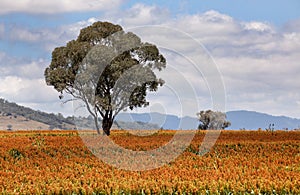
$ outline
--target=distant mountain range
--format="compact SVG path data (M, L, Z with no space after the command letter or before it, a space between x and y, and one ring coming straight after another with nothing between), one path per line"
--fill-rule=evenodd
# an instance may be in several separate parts
M76 120L76 125L80 124L81 128L93 128L93 121L90 117L84 118L85 117L75 119L71 117L64 118L62 114L51 114L40 111L36 111L30 108L18 105L18 104L9 102L0 98L0 129L5 130L9 124L14 129L71 129L76 128L74 120ZM116 121L113 127L115 129L160 129L158 128L177 130L196 129L199 123L197 117L188 117L190 116L180 117L169 114L163 114L154 112L152 113L121 113L116 117ZM231 111L227 113L227 119L233 124L227 129L240 130L238 129L256 130L260 128L264 130L269 127L270 124L274 124L274 129L300 129L300 119L298 119L282 116L274 116L262 113L251 111Z
M18 105L18 104L0 98L0 130L37 130L44 129L42 130L55 129L95 129L94 121L92 117L83 117L75 118L70 116L66 118L61 114L47 113L40 111L36 111L30 108ZM159 125L149 123L137 122L127 122L119 121L121 122L115 122L111 129L159 129Z
M300 129L300 119L292 118L284 116L275 116L263 113L261 113L253 111L247 111L241 110L243 111L233 111L227 112L227 119L233 124L228 128L231 129L249 129L256 130L259 128L265 129L269 127L270 124L274 124L274 129Z
M184 130L189 129L195 129L197 128L199 123L197 119L197 118L190 117L188 116L180 118L180 117L173 115L167 114L167 115L159 113L154 112L152 113L120 113L116 118L117 121L123 121L127 122L140 121L140 122L156 124L159 127L165 129L177 130L184 129Z
M274 116L262 113L251 111L246 111L242 110L240 111L230 111L226 113L227 119L231 122L231 126L226 129L240 130L238 129L256 130L260 128L264 130L268 128L270 124L274 124L274 129L300 129L300 119L296 119L288 117L282 116ZM192 117L186 116L181 118L177 116L168 114L162 114L153 112L155 113L121 113L115 118L119 121L140 121L140 122L156 124L160 127L164 129L184 129L182 130L191 129L196 129L199 123L196 117Z

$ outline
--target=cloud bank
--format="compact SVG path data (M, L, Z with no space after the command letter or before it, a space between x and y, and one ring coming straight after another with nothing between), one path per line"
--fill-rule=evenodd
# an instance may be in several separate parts
M47 27L33 29L19 25L9 32L9 24L0 25L0 35L6 32L10 35L8 41L16 43L20 42L32 45L49 53L56 47L64 44L78 35L80 29L98 20L107 21L120 24L126 29L130 29L134 32L133 27L147 25L158 25L175 29L187 33L205 47L218 66L225 84L227 96L227 110L238 110L243 109L260 111L276 115L285 115L300 118L300 83L298 78L300 71L300 20L291 21L281 27L276 26L264 21L240 21L230 16L221 13L215 10L211 10L203 13L172 16L169 10L154 5L150 6L142 4L137 4L121 12L116 12L121 1L103 1L103 5L94 7L87 4L95 2L76 1L76 6L67 4L71 2L67 1L59 8L55 7L57 2L50 3L38 2L34 4L40 8L47 5L50 9L44 13L61 12L76 11L78 5L81 10L103 10L103 16L53 28ZM49 101L49 108L53 109L54 105L50 106L50 102L57 102L57 93L42 83L43 77L43 71L51 59L19 59L3 52L0 55L0 70L1 88L0 95L10 99L15 96L15 100L26 102L39 108L44 108ZM204 77L182 69L189 82L199 86L196 92L201 108L206 109L211 107L209 88ZM177 113L177 107L172 106L172 102L178 102L168 89L162 89L157 96L152 97L156 102L167 107L169 113ZM1 11L2 14L14 11L21 11L29 13L38 13L27 6L20 6L8 1L2 1L0 5L7 7ZM44 104L35 104L41 99L37 96L21 96L20 88L10 86L13 82L16 86L22 86L23 90L31 91L30 82L39 93L48 94ZM183 56L164 53L170 58L167 58L169 66L183 67L187 62ZM191 55L198 55L189 50L189 46L181 39L174 34L170 34L170 40L177 40L174 44L178 44ZM179 88L183 87L182 83L175 79L169 79L173 74L161 75L168 77L170 84ZM155 32L147 32L140 35L143 41L155 36ZM191 111L189 115L194 116L193 105L189 105ZM160 38L156 36L157 42L158 46ZM109 6L113 10L106 11ZM20 85L23 81L28 84ZM22 1L29 2L34 3L35 1Z
M0 5L1 9L0 14L6 14L10 13L19 12L34 14L53 14L71 12L81 12L94 11L109 10L117 7L121 4L121 0L62 0L64 1L58 0L45 1L31 0L21 0L15 1L5 0L1 0Z

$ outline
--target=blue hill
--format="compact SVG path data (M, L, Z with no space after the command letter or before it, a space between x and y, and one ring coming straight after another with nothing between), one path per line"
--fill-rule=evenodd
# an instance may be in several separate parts
M227 112L227 119L231 122L231 126L227 129L240 130L238 129L256 130L259 128L265 129L269 127L269 124L274 124L274 129L286 129L284 128L292 129L296 129L300 127L300 119L297 119L284 116L274 116L267 114L251 111L246 111L243 110L239 111L231 111ZM181 118L177 116L168 114L163 114L154 112L152 113L121 113L115 118L119 121L130 122L135 122L139 121L141 122L155 124L164 129L172 129L176 130L181 129L196 129L199 123L196 117L190 117L186 116Z
M274 129L295 129L300 127L300 119L297 119L284 116L273 116L268 114L251 111L247 111L241 110L243 111L233 111L227 112L227 119L232 123L231 127L228 128L233 129L241 129L245 128L246 129L256 130L259 128L265 129L268 128L270 124L274 124Z

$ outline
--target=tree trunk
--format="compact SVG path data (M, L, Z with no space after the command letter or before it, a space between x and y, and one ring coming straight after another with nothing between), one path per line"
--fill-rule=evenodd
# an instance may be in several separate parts
M110 134L110 130L112 126L113 122L114 121L110 118L103 118L102 125L103 130L103 134L109 136Z
M98 134L100 134L100 130L98 122L98 118L96 117L94 117L95 124L96 128Z

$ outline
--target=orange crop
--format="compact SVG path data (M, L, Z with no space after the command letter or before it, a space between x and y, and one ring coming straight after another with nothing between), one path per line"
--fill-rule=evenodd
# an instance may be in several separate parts
M243 194L247 193L262 194L300 194L300 132L292 131L288 132L282 131L269 132L259 131L222 131L218 140L212 149L203 156L197 154L206 132L198 131L190 145L176 160L156 169L145 171L131 171L121 170L106 164L94 156L87 148L76 131L29 131L7 132L2 131L0 135L0 193L9 194L17 193L22 194L70 194L74 193L79 194L105 194L110 193L115 194L128 193L155 194L160 193L173 194L189 193L196 194ZM144 151L157 148L167 143L174 136L175 131L159 131L153 135L141 137L132 135L125 131L113 131L111 137L115 143L128 149Z

